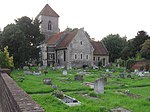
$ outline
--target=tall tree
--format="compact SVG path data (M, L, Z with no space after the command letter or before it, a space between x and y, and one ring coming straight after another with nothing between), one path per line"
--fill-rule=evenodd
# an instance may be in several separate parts
M150 59L150 39L147 39L142 45L141 51L140 51L143 57L147 59Z
M40 51L39 46L43 41L44 39L44 35L41 34L39 28L40 23L37 19L33 20L32 20L28 17L25 16L16 20L16 24L12 24L8 25L4 28L4 30L2 34L4 38L2 40L3 47L8 46L9 48L10 53L13 54L14 58L14 60L15 66L20 67L24 66L24 65L30 61L35 60L35 59L38 60L39 52Z
M127 44L126 37L122 37L124 38L120 37L120 35L118 34L111 34L109 35L102 39L102 40L109 52L110 56L110 61L112 62L116 61L114 60L117 59L121 57L121 52L123 49Z
M138 51L139 53L142 47L142 44L146 41L144 40L150 39L149 35L147 35L147 32L146 32L142 30L143 31L138 31L137 33L137 37L136 35L132 42L133 48L132 47L133 56L135 56Z

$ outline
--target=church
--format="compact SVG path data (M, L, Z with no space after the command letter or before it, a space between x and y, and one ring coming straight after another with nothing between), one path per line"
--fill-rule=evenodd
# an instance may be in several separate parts
M45 6L37 16L36 18L42 22L40 26L40 30L42 34L44 34L46 38L44 42L40 47L41 47L40 58L41 64L44 66L61 66L69 68L76 67L88 66L91 67L100 63L101 63L102 66L106 66L109 62L109 55L108 51L103 43L99 41L95 41L95 40L90 38L90 37L86 31L84 31L84 28L69 30L67 30L60 32L59 27L59 16L47 3Z

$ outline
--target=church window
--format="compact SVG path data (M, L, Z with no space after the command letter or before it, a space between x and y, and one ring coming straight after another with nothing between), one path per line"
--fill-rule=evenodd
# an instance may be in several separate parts
M95 61L95 57L93 57L94 62Z
M52 24L50 20L48 23L48 30L52 30Z
M66 61L66 51L64 49L64 61Z
M75 54L74 57L74 59L77 59L77 54Z
M83 58L83 54L81 53L80 57L81 55L81 60Z
M98 57L98 62L100 59L100 57Z
M86 55L86 59L89 59L89 55Z
M81 46L82 45L82 41L80 41Z

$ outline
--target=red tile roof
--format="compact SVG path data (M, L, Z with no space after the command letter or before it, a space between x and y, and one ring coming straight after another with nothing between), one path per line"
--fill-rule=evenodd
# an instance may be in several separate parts
M94 49L94 55L108 55L109 54L103 43L99 41L91 41L91 43Z
M48 39L47 44L57 44L55 43L59 41L61 37L64 32L60 32L60 33L55 34Z
M60 16L47 4L45 6L37 16L36 18L37 18L41 15L47 16L58 17Z
M61 42L57 48L59 49L66 48L67 48L69 44L75 36L77 34L78 30L73 31L68 33L67 32L64 38Z

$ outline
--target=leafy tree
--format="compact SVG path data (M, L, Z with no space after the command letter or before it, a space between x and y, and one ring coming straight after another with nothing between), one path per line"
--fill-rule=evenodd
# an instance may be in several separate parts
M10 24L5 27L3 32L2 33L3 38L2 39L2 46L8 46L11 55L12 54L14 57L14 62L16 67L22 67L30 61L35 60L35 59L38 60L39 58L39 50L40 52L39 46L44 39L44 35L41 34L39 29L40 21L36 20L38 19L32 20L25 16L16 20L16 24Z
M8 47L8 46L4 48L4 52L0 51L0 60L1 64L0 62L0 68L14 68L13 57L14 56L9 56Z
M109 35L102 39L102 40L109 52L110 57L110 61L113 62L117 59L121 57L121 52L127 44L126 37L123 37L123 38L119 36L121 35L117 34L113 34L115 35L111 34Z
M144 40L150 39L150 38L147 34L147 32L146 32L142 30L143 31L138 31L137 36L136 35L132 42L133 47L132 50L134 58L135 56L135 55L138 51L139 53L142 47L142 44L146 41Z
M150 39L147 39L142 45L141 51L140 51L143 57L147 59L150 59Z

